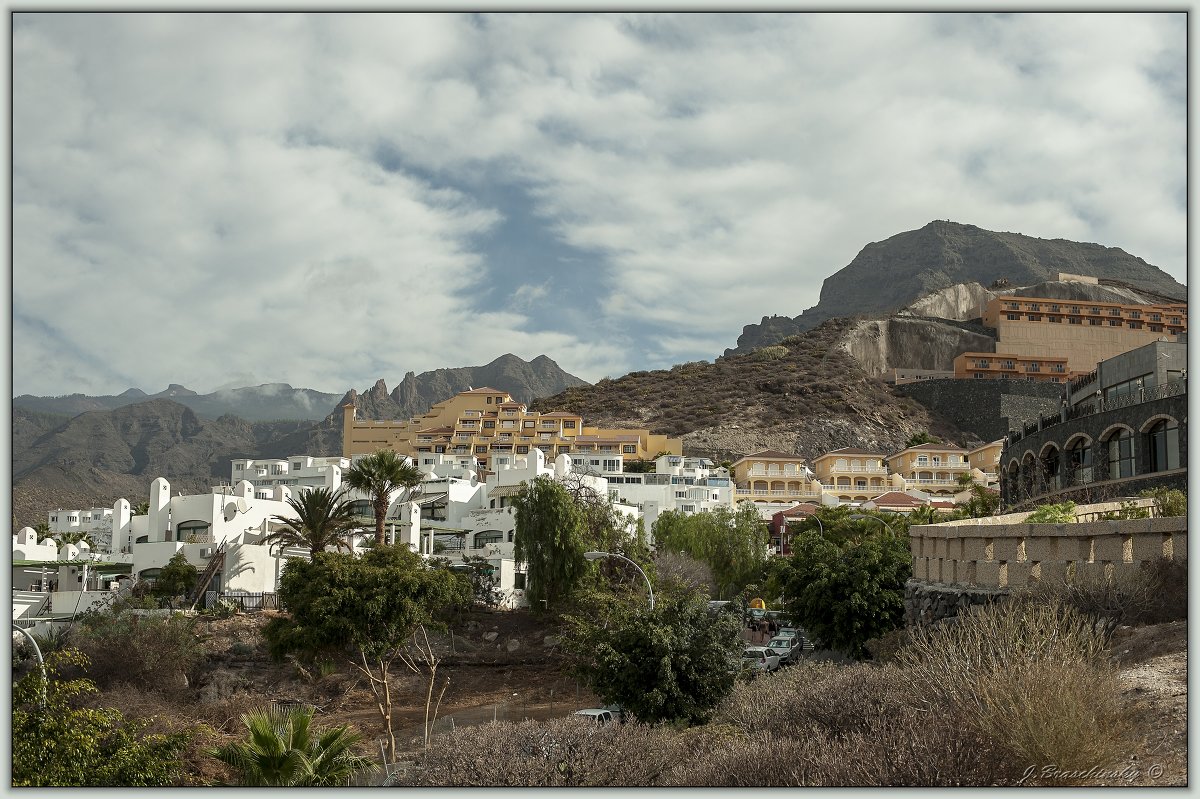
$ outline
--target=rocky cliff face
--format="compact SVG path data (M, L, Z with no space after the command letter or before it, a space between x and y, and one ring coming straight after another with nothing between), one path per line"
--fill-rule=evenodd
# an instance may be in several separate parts
M1059 272L1086 275L1140 287L1167 297L1186 299L1186 288L1158 268L1118 248L1056 239L1046 240L1015 233L986 231L975 226L935 220L918 230L901 233L882 242L867 244L851 263L824 281L819 304L786 322L787 317L773 317L769 325L747 325L736 347L725 354L744 353L779 340L784 336L812 328L830 318L886 315L898 311L925 296L961 283L989 286L1000 278L1015 286L1028 286L1057 279Z
M362 394L351 388L326 419L341 425L341 406L353 401L359 418L397 420L410 418L425 413L434 403L446 400L463 391L486 386L509 392L517 401L528 404L540 397L549 396L575 386L588 386L586 382L564 371L549 357L541 355L528 362L508 353L483 366L439 369L417 375L409 371L399 385L389 394L382 378L369 390Z
M872 376L880 376L894 368L941 370L952 370L954 357L966 351L995 352L995 338L955 326L930 320L914 319L897 316L887 320L871 320L859 322L845 334L839 345L858 362L862 369Z

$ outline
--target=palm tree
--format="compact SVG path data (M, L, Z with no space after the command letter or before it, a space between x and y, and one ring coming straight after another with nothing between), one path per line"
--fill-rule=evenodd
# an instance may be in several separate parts
M392 498L392 494L398 490L407 493L421 483L422 474L419 469L392 450L381 449L372 454L362 457L346 470L343 480L346 485L369 496L373 507L376 525L376 545L381 546L385 543L384 532L384 519Z
M241 717L249 732L248 739L208 750L208 754L238 771L239 784L247 786L344 786L353 774L377 768L372 760L355 752L352 748L362 740L362 736L348 724L325 728L311 726L314 710L310 707L273 708L249 711Z
M67 531L53 534L52 538L60 549L69 544L86 543L91 548L95 548L95 543L89 532L81 531Z
M308 548L312 557L331 546L338 549L351 548L347 538L355 526L352 506L341 491L335 493L328 488L319 487L290 498L286 501L295 513L296 518L274 514L272 520L285 526L263 537L262 544L279 543L285 546L300 546Z
M132 507L131 512L131 516L144 516L149 514L149 501L143 501Z

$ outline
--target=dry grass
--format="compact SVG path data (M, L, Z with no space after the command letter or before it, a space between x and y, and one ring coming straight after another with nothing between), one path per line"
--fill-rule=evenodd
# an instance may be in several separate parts
M1052 596L1039 603L1019 596L1005 603L986 606L940 627L913 629L910 643L897 658L932 708L950 708L983 736L1008 751L1012 758L1038 768L1051 763L1061 769L1083 769L1106 766L1122 759L1130 726L1115 670L1109 662L1105 635L1075 608Z

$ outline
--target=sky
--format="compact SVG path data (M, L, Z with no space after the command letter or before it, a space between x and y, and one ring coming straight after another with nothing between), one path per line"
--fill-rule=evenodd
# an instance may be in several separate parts
M510 14L14 13L12 36L13 395L117 394L133 386L153 394L176 382L199 392L279 381L336 394L436 368L482 365L509 351L529 361L542 353L585 381L717 357L764 314L795 316L818 302L822 280L847 265L864 246L942 218L1007 232L1120 246L1186 283L1187 34L1185 13Z

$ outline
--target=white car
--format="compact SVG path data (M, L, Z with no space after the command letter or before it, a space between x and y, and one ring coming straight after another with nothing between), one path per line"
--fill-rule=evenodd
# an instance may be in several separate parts
M764 673L772 672L780 668L780 656L773 650L764 646L750 646L743 649L742 662L744 668L751 668Z
M601 708L590 708L576 711L571 715L577 715L591 719L599 726L607 726L615 723L616 720L612 711Z
M766 645L767 648L779 654L781 664L784 665L790 664L800 657L802 653L801 640L797 635L790 637L779 637L771 639Z

